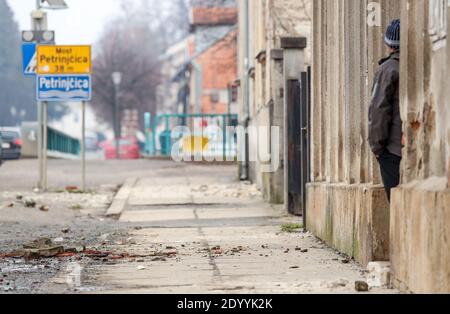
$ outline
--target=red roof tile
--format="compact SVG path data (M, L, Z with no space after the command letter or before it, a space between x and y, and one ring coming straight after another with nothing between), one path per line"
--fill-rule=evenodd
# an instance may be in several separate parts
M238 12L236 8L218 7L196 7L192 9L192 25L233 25L237 23L238 19Z

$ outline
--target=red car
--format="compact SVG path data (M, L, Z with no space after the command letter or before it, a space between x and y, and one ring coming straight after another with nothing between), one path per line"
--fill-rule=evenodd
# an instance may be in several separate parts
M140 159L140 149L138 141L136 138L123 138L119 140L119 153L120 159ZM100 146L104 149L104 155L106 160L118 159L116 153L116 142L117 141L113 140L103 142Z

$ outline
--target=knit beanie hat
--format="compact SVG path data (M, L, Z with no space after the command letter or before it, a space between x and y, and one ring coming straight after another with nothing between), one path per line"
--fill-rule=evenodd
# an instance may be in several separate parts
M390 47L394 49L399 49L400 47L400 20L398 19L394 19L390 24L387 29L384 40L386 44Z

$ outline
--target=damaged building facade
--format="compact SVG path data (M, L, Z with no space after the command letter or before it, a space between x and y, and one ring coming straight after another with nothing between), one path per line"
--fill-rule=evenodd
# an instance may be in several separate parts
M190 63L191 79L190 85L191 89L189 113L216 114L236 113L237 109L235 102L231 95L230 90L237 74L237 25L238 16L236 0L225 0L221 1L211 0L194 0L190 2L191 8L191 48L192 54Z
M239 0L238 74L240 119L243 126L276 126L280 128L279 168L273 172L263 171L272 159L259 159L255 162L241 163L240 176L258 184L268 202L284 203L287 209L292 207L289 189L290 182L301 180L299 173L292 174L291 160L298 157L290 151L290 126L292 113L289 109L290 98L301 96L289 92L289 81L296 79L300 81L310 65L309 86L310 114L308 124L309 147L308 183L306 187L306 199L293 205L303 207L305 227L328 244L351 257L364 266L373 261L390 261L392 286L403 291L422 292L450 292L450 106L450 50L448 38L450 0L316 0L312 1L282 0ZM383 187L378 163L368 145L368 112L374 76L379 60L388 54L383 40L386 27L393 18L400 18L402 23L401 42L400 106L404 133L404 145L401 169L401 185L393 191L390 205ZM259 136L249 142L259 153L270 152L272 139L265 136Z
M450 198L448 173L449 169L449 89L449 49L447 41L449 0L393 0L371 1L349 0L316 0L313 5L313 63L311 135L311 182L308 186L307 205L307 228L330 245L351 256L364 266L370 261L391 261L393 287L406 291L421 292L450 292ZM392 205L389 205L381 183L378 165L368 146L368 112L372 83L378 60L387 53L383 41L384 28L394 18L402 18L401 44L400 103L405 141L403 153L401 186L393 191Z
M389 206L381 180L378 164L368 145L368 111L373 77L378 66L378 62L387 52L383 41L385 26L393 19L400 15L400 0L384 0L376 3L358 0L319 0L314 2L312 91L311 142L311 182L308 186L307 203L307 228L329 244L364 264L374 260L379 261L389 260ZM370 4L375 15L371 17Z
M258 184L262 191L265 199L271 203L282 204L285 198L285 190L284 145L285 117L284 110L286 74L284 70L284 53L282 45L283 38L311 37L311 0L244 0L238 2L239 15L238 62L238 100L240 124L245 127L267 127L274 126L279 128L279 147L271 147L271 136L260 131L257 136L251 136L248 141L247 151L251 150L256 153L256 158L241 164L240 171L241 178L250 180ZM299 56L298 61L311 60L308 48L303 56ZM274 159L278 159L276 167L272 167ZM277 153L276 157L270 156Z
M390 253L393 281L397 288L422 293L450 293L450 179L448 175L450 171L450 47L448 42L450 9L450 2L446 0L403 0L401 10L401 17L403 25L402 35L401 76L401 112L404 125L405 143L401 185L393 194L391 209L391 238Z
M219 2L215 0L191 0L190 5L190 32L188 36L169 47L161 59L162 71L161 83L158 92L158 114L214 114L237 113L236 101L231 97L230 89L236 77L237 63L237 9L235 0L224 0ZM173 127L179 121L171 121Z

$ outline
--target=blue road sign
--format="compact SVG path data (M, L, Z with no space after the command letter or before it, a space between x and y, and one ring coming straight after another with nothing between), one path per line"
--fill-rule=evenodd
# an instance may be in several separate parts
M23 74L27 76L35 76L36 74L37 57L36 54L36 43L23 43L22 46L23 68Z
M92 92L92 81L90 75L38 75L36 87L37 89L37 101L90 101Z

